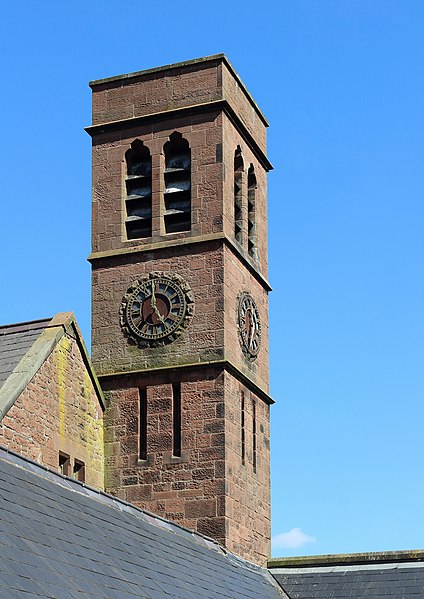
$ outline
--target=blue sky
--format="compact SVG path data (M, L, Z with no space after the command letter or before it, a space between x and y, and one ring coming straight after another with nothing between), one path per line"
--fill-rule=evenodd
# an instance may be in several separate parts
M107 0L86 0L69 3L26 1L2 4L0 23L0 57L2 78L1 211L2 292L0 298L2 323L47 317L59 311L74 310L87 340L90 327L90 270L86 258L90 251L90 138L82 129L90 123L90 80L225 51L270 122L269 156L276 169L269 176L271 315L271 391L278 403L272 408L272 470L274 555L406 549L422 547L424 486L422 465L424 288L423 268L424 4L421 0L302 0L204 4L188 0L182 4L162 0L124 4Z

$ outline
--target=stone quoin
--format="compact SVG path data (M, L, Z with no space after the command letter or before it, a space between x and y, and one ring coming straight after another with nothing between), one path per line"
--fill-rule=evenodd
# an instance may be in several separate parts
M108 404L104 418L106 491L220 541L232 552L263 565L270 553L270 478L268 337L267 172L271 167L266 155L266 120L224 54L93 82L93 125L87 129L93 142L93 187L92 268L92 359ZM178 276L191 291L190 324L176 329L178 315L184 303L166 283L166 277ZM124 322L118 317L124 297ZM240 296L252 298L240 308ZM178 334L167 335L168 328Z

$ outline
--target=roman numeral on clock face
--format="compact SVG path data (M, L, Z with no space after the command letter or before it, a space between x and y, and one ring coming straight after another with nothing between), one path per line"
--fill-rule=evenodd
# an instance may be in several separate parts
M147 275L142 279L133 283L124 298L121 308L121 323L123 327L127 327L127 333L141 347L145 345L158 345L160 340L167 342L167 336L171 342L177 337L172 334L180 327L185 328L191 318L192 310L187 314L187 305L193 302L190 290L187 285L178 275L172 275L168 278L165 274L157 276Z
M132 304L131 311L132 315L135 315L140 313L141 308L141 304L139 302L135 302Z

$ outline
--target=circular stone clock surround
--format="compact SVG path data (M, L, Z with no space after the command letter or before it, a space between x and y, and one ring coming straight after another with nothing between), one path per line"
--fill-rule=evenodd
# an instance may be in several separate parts
M190 322L194 312L194 300L190 287L181 276L175 273L155 272L148 274L133 282L123 297L120 309L120 323L123 331L129 342L142 347L155 347L170 343L179 337Z
M243 353L248 360L252 361L256 360L260 349L261 339L261 322L257 306L252 296L247 291L240 294L238 301L237 315L239 339Z

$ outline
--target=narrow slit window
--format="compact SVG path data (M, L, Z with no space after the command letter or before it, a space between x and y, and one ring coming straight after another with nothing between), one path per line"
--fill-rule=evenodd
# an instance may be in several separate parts
M132 144L130 149L126 153L126 167L127 171L125 180L126 192L125 204L126 210L125 224L127 239L136 239L150 237L152 234L152 166L150 153L148 148L144 146L140 140L135 140Z
M140 388L139 391L139 457L142 461L147 459L147 392L146 388Z
M245 399L244 392L241 392L241 451L242 465L245 465L245 457L246 452L245 443Z
M243 170L244 166L240 146L238 146L235 152L234 161L234 235L237 242L241 244L242 242L242 228L243 230L242 221L242 184Z
M257 183L253 165L250 165L248 172L248 253L253 259L257 260L257 243L256 220L256 195Z
M85 482L85 465L83 461L75 459L74 463L73 472L73 478L81 482Z
M179 132L174 132L164 147L165 161L165 165L164 178L165 182L164 197L164 216L165 232L170 233L187 231L191 231L191 151L188 143Z
M252 402L252 417L253 423L252 421L253 427L252 426L253 434L252 439L253 451L253 470L256 474L257 462L257 436L256 429L257 425L256 420L256 402L254 399Z
M173 393L173 455L176 457L181 457L181 387L180 383L175 383L172 385Z
M71 475L71 465L70 456L61 452L59 452L59 469L60 473L64 475L69 476Z

